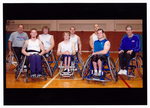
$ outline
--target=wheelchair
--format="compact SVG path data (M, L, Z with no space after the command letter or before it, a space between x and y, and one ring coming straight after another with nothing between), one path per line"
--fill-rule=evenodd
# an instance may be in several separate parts
M28 76L32 75L31 74L30 68L29 57L25 56L23 57L22 58L21 63L20 63L18 68L16 72L15 73L15 79L17 80L21 74L21 72L22 74L24 70L28 70L27 71L23 77L24 78L26 78L26 82L28 82ZM48 74L51 78L52 76L52 72L50 67L45 57L43 55L41 56L42 60L42 78L44 75L44 79L47 80L47 79ZM25 68L24 65L28 66Z
M84 67L82 71L82 78L83 80L86 79L88 84L90 81L98 81L102 82L103 86L106 84L104 83L110 81L114 80L112 81L117 82L118 80L118 76L116 70L115 64L112 58L111 57L107 57L107 59L103 61L102 62L102 68L103 74L102 76L102 72L100 76L97 77L99 78L93 78L93 74L94 70L92 62L92 55L89 55L89 56L86 61Z
M127 75L123 75L126 76L128 77L128 80L131 78L141 77L143 80L143 57L141 55L137 54L136 55L136 56L129 61L127 71ZM119 58L118 57L115 63L115 65L118 70L117 72L121 71L120 70ZM135 70L136 68L136 72L137 72L139 76L136 76Z
M6 65L6 73L10 68L11 67L13 66L15 68L17 65L17 61L13 53L12 54L7 56L5 61Z
M63 77L71 77L71 75L73 80L74 78L74 72L76 69L76 67L81 77L81 73L79 67L75 58L76 57L72 55L71 58L71 60L69 69L71 72L71 74L68 73L70 72L64 72L62 75L63 70L65 67L63 63L63 55L62 55L60 56L59 57L55 65L53 71L53 75L54 73L56 68L58 68L59 72L59 76L60 74L59 78L61 79ZM60 60L60 64L59 62ZM59 64L59 65L58 66L58 64Z
M52 71L54 66L52 66L52 62L53 63L55 64L56 62L56 58L53 52L51 51L48 53L44 54L44 56L46 59Z
M77 52L75 56L75 61L76 59L77 64L80 64L78 65L80 68L80 70L82 70L84 66L84 63L80 53ZM77 68L75 71L77 72Z

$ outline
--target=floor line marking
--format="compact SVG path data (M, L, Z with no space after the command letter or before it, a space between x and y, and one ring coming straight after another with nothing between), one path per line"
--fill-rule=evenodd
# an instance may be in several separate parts
M54 77L46 84L41 88L45 88L56 78L59 74L59 73Z
M131 88L127 82L119 75L119 76L122 80L128 87L129 88Z

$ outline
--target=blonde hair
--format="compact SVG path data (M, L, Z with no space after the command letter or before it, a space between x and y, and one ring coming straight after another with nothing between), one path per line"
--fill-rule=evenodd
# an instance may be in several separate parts
M69 35L70 37L70 33L68 32L64 32L63 35L64 37L65 33Z

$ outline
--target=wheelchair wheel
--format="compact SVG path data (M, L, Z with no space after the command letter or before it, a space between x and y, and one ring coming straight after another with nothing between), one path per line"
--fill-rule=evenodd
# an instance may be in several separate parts
M78 57L81 67L81 71L83 69L84 65L84 63L80 53L78 53Z
M87 59L84 66L82 70L82 79L83 79L89 74L90 64L91 58L91 54Z
M48 63L45 57L42 55L43 64L42 65L43 71L47 73L51 78L52 76L52 72Z
M14 56L13 53L12 55L8 55L6 58L5 63L6 61L6 73L10 68L10 67L14 69L17 65L17 61Z
M111 74L112 78L116 83L118 79L118 77L117 71L115 65L115 64L112 58L110 56L108 59L108 62Z
M142 56L138 55L137 54L135 61L136 59L136 68L138 73L141 78L143 78L143 60Z
M12 55L8 55L6 58L5 63L6 61L6 73L8 71L11 65L12 59Z
M15 79L17 80L22 72L23 72L23 68L26 60L26 56L24 57L22 57L21 63L19 65L16 72L15 73Z
M53 52L51 53L54 63L56 63L56 58Z

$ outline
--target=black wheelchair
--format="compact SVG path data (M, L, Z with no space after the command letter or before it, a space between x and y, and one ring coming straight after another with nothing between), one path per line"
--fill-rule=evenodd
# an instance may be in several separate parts
M88 84L90 81L98 81L102 82L103 85L105 85L105 82L110 81L114 80L112 81L116 82L118 81L118 76L116 70L115 64L113 59L110 57L109 56L106 60L102 61L102 66L103 76L101 72L101 75L97 78L93 78L94 70L92 62L92 55L89 55L89 56L86 61L84 67L82 71L82 78L83 80L86 79Z
M143 80L143 58L140 54L139 56L139 53L137 53L136 56L129 61L127 69L127 74L126 75L122 74L124 75L122 76L127 76L129 81L130 77L131 78L141 77ZM120 70L119 58L118 57L115 63L115 65L118 73ZM137 72L139 76L137 76L136 72Z
M26 82L28 82L28 76L32 75L31 74L30 69L29 57L25 56L21 58L23 59L22 60L21 63L20 63L18 68L16 72L15 73L15 79L18 80L19 76L24 72L22 71L26 70L26 72L24 76L22 77L25 78L26 78ZM47 79L48 74L51 78L52 76L52 72L48 62L47 61L46 59L43 55L41 56L42 60L42 78L44 75L44 79L47 80ZM25 66L24 65L26 65L26 69Z

